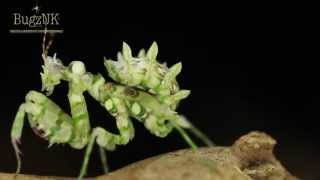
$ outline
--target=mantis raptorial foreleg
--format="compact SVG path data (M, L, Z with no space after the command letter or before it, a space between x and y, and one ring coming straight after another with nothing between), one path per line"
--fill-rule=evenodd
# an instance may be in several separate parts
M69 85L68 100L69 100L72 118L72 122L74 129L74 138L71 140L70 145L75 148L80 149L84 147L87 143L89 139L90 133L90 127L89 116L87 108L85 99L83 95L83 92L79 91L79 89L75 90L75 83L74 85L72 81Z
M72 117L72 123L74 127L74 133L75 133L74 137L70 143L71 146L80 149L87 145L87 149L84 157L82 169L80 173L79 178L81 178L85 175L87 167L88 161L88 154L90 155L92 147L93 147L94 143L89 139L91 131L90 125L89 116L86 103L83 93L86 89L86 84L81 82L81 75L85 73L85 68L81 62L75 61L71 66L71 73L67 73L66 75L69 80L69 86L68 99L70 104ZM104 154L100 154L104 171L107 173L107 168L106 159ZM102 150L99 152L102 153Z
M21 104L15 117L12 128L11 135L11 141L15 151L15 153L17 160L17 166L16 173L19 173L21 168L21 160L20 155L21 153L19 149L18 144L20 144L20 141L24 124L25 114L25 104Z
M71 123L71 118L65 113L52 101L44 95L38 92L34 91L30 91L26 96L25 103L21 104L17 113L12 127L11 136L11 140L15 151L18 164L16 173L20 173L21 165L20 151L18 147L20 140L24 123L25 114L27 114L28 119L31 126L35 131L42 132L41 136L50 140L50 144L57 143L65 143L69 141L73 130Z

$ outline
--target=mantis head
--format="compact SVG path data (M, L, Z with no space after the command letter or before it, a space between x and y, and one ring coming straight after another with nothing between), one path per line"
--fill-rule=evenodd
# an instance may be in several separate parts
M44 61L44 65L42 65L43 71L41 74L42 86L42 91L46 91L47 96L48 95L51 95L53 91L55 86L58 85L63 77L63 71L65 68L61 61L62 60L57 59L55 53L53 57L43 54L42 57Z

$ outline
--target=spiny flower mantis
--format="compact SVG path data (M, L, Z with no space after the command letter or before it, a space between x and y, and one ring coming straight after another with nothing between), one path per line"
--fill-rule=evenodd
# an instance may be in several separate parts
M130 47L124 42L122 52L118 53L117 61L109 60L105 60L104 64L107 70L109 75L115 82L106 82L102 75L87 72L84 63L80 61L72 61L68 66L64 66L61 60L56 57L55 53L53 57L46 55L52 42L51 40L45 48L46 41L44 35L43 42L43 50L42 57L44 61L43 70L41 74L42 86L42 91L46 92L45 94L33 90L28 92L25 98L25 102L21 104L15 117L11 132L11 138L17 159L17 173L20 173L21 165L20 151L18 146L22 133L24 123L25 115L35 133L49 141L49 145L68 143L72 148L79 149L86 148L83 162L78 179L82 179L86 173L90 156L95 142L98 144L104 171L107 172L107 168L105 150L113 151L117 145L126 145L134 136L134 128L130 118L135 119L144 124L147 129L153 134L159 137L166 137L174 128L178 131L189 145L195 150L197 146L186 133L185 129L189 130L207 145L213 145L213 143L200 131L181 115L178 114L175 110L179 102L190 94L190 90L180 90L176 78L182 68L181 63L177 63L170 68L165 64L160 64L157 60L158 48L155 41L146 53L143 49L140 51L138 57L133 57ZM85 99L83 93L87 92L107 110L115 119L119 134L115 134L108 131L101 127L91 128ZM68 98L71 109L71 116L63 111L58 105L47 97L53 93L55 85L59 85L61 81L65 81L69 84Z

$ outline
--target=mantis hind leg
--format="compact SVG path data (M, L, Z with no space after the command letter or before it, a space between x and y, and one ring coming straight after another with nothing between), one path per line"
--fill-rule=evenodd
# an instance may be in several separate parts
M102 147L102 146L98 143L100 147L98 148L107 148L110 150L114 150L115 148L115 143L113 143L114 135L108 132L103 129L98 127L99 128L95 128L92 133L87 146L86 149L85 153L84 158L78 179L80 180L85 176L87 171L88 165L92 151L94 144L95 141L97 137L101 139L102 133L106 134L105 135L104 140L109 143L109 146Z
M195 136L202 141L202 142L208 146L214 146L215 144L211 141L209 137L205 135L205 134L189 121L183 116L179 115L181 116L177 116L177 118L176 125L181 128L183 128L188 130ZM181 134L186 132L183 132L176 127L176 128Z
M99 151L102 167L104 172L106 175L109 171L109 169L107 161L107 157L105 149L101 146L99 146Z
M190 128L190 126L186 126L187 122L180 120L180 116L178 115L161 116L157 116L150 114L149 114L145 120L144 123L146 128L153 134L159 137L166 137L173 129L173 128L177 130L178 132L182 137L189 145L194 151L195 150L199 147L196 144L190 137L185 130L185 128Z
M184 129L177 124L173 122L171 122L176 130L180 133L183 138L189 145L194 151L198 149L198 147L186 132Z
M106 158L105 154L104 149L111 151L113 151L116 147L116 145L120 145L124 142L127 142L131 139L126 139L129 137L127 136L119 135L118 135L111 133L100 127L97 127L93 129L93 130L87 146L79 176L78 177L79 180L83 178L86 174L89 161L94 144L95 140L99 146L100 150L104 150L99 152L103 153L101 155L103 167L105 172L107 171Z
M93 129L86 150L83 162L78 179L82 179L85 175L87 171L88 164L95 140L99 146L101 159L104 171L107 172L107 167L106 158L105 154L104 149L112 151L116 148L116 145L124 145L128 143L132 139L134 135L134 128L132 123L129 118L129 114L123 101L117 98L113 98L108 102L110 103L107 109L107 110L112 112L112 116L116 117L116 124L120 134L114 134L105 130L101 127L97 127Z

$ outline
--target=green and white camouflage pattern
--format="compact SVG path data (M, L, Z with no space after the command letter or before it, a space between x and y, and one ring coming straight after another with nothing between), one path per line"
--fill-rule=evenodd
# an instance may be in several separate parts
M145 127L153 134L159 137L165 137L175 128L193 149L198 148L187 134L184 129L188 129L208 145L212 145L211 141L182 116L176 112L176 106L180 100L188 96L191 91L185 90L179 90L178 85L175 78L181 70L181 62L168 69L165 64L160 64L156 61L156 57L158 50L156 43L153 44L146 55L142 50L138 58L132 57L130 47L124 43L123 52L118 54L118 62L106 60L105 64L110 75L115 82L106 82L103 76L99 74L93 74L87 71L84 63L80 61L73 61L67 66L63 65L62 61L58 59L55 54L52 58L45 53L42 56L44 61L43 70L41 74L42 85L42 89L46 94L35 91L31 91L27 93L24 103L21 104L17 113L12 128L11 135L12 143L16 153L18 164L17 173L19 173L21 166L20 151L18 147L21 137L26 113L30 125L36 134L49 141L49 146L56 144L67 144L76 149L81 149L87 147L79 177L81 180L86 173L89 160L92 149L95 142L99 145L103 168L107 173L106 157L103 150L113 151L117 145L124 145L134 138L135 131L130 117L144 123ZM91 128L89 118L89 114L83 92L87 92L107 110L115 119L119 134L109 132L102 127L97 127ZM71 116L64 112L60 107L47 97L53 93L55 86L63 81L67 81L69 87L68 98L71 110Z
M109 60L105 60L104 64L108 71L109 75L114 81L127 86L134 87L141 89L155 95L162 102L168 105L171 105L172 109L175 109L180 100L186 98L190 94L190 90L179 90L179 86L177 82L176 77L181 71L182 67L182 63L178 63L169 68L167 67L166 63L162 63L162 64L157 61L158 49L157 43L155 41L146 53L144 49L140 50L140 51L137 57L133 57L131 49L126 43L123 43L123 47L122 52L118 52L117 57L117 61Z

